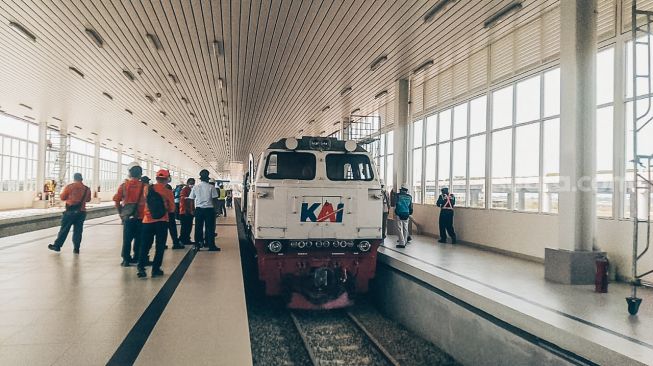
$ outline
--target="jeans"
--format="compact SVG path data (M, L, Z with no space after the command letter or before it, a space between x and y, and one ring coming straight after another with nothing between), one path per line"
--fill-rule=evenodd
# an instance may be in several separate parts
M141 230L142 226L142 221L136 218L132 218L127 220L123 224L123 233L122 258L127 261L129 261L133 258L138 260L140 253L140 249L142 238ZM132 248L133 250L133 257L132 254ZM133 242L133 248L132 245L132 240Z
M138 268L141 269L145 267L148 259L148 255L154 241L155 243L155 254L152 266L152 270L157 270L161 267L168 231L168 223L164 221L158 221L160 222L148 223L144 223L142 226L142 239L139 258Z
M73 238L72 236L73 244L75 249L79 249L82 239L83 227L86 216L86 212L82 211L78 211L72 212L67 211L63 213L60 230L54 243L55 246L60 247L62 246L67 238L69 232L72 226L73 228Z
M188 244L191 240L190 236L193 224L193 216L189 214L181 215L180 220L181 222L180 235L179 239L182 244Z
M211 247L215 246L215 227L216 223L215 214L215 210L212 208L195 208L195 238L196 246L203 242L205 246Z
M396 218L398 233L399 241L398 245L406 245L406 242L409 234L408 230L409 226L409 220L408 218L404 220L400 219L397 215Z
M225 200L218 200L217 207L217 214L219 215L223 215L225 218L227 215L227 213L225 205Z
M174 212L170 212L168 213L169 219L168 224L168 228L174 245L178 245L179 244L179 240L176 223L175 214Z

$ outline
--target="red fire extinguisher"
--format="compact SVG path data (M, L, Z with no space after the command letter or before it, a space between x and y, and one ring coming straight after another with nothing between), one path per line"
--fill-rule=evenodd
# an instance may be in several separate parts
M609 262L607 258L603 256L597 258L595 264L596 264L595 287L595 292L600 293L608 293L608 274Z

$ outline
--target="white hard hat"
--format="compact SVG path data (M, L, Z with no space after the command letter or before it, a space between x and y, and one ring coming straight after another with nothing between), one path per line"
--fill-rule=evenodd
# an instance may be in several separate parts
M404 190L408 190L408 185L406 183L402 183L400 189Z

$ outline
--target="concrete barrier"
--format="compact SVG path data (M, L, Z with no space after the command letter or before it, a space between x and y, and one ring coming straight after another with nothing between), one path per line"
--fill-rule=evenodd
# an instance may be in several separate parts
M59 226L61 221L62 212L57 212L55 213L51 213L26 217L23 217L0 220L0 237L10 236L47 228ZM105 207L89 208L87 212L87 220L116 214L116 209L112 206L107 206Z

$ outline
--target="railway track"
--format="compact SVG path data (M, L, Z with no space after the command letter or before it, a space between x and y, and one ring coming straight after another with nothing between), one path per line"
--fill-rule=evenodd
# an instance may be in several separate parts
M350 311L338 311L318 315L314 313L299 313L291 312L290 316L301 338L312 364L316 366L345 365L381 365L396 366L400 365L397 361L366 328Z

